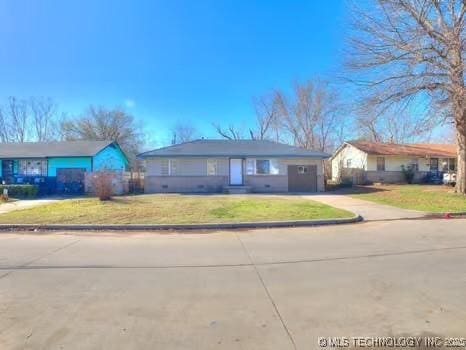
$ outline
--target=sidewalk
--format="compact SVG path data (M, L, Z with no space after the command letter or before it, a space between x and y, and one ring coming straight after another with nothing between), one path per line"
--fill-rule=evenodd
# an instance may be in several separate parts
M17 210L26 209L42 205L53 203L58 201L61 199L53 198L46 198L42 199L22 200L20 200L14 201L0 204L0 215L3 214L13 211Z
M312 195L302 196L305 198L320 202L334 207L350 211L363 217L364 221L390 220L399 219L405 219L425 217L426 213L420 211L404 209L353 198L347 195L333 194L320 194L318 195Z

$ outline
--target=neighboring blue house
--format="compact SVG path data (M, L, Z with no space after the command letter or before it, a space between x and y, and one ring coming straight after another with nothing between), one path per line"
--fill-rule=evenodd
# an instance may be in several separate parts
M27 183L40 185L41 189L49 193L53 192L80 193L84 192L85 173L103 170L122 172L128 168L128 159L117 143L110 141L67 141L65 142L37 142L15 143L0 143L0 181L7 184L22 184Z

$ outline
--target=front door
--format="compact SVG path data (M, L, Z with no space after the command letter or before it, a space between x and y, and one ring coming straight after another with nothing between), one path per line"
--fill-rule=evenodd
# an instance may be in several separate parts
M242 185L243 183L243 160L241 159L236 159L232 158L231 160L230 158L230 185Z
M435 172L439 170L439 159L437 158L430 158L430 171L431 171Z
M13 182L14 168L14 164L13 160L4 160L0 163L2 163L2 174L3 180L7 183L11 183Z

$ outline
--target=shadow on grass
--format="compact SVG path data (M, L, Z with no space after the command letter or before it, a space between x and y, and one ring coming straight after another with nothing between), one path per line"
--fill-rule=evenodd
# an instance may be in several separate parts
M121 197L113 197L109 200L104 201L100 201L100 203L105 204L113 204L128 205L140 203L143 203L143 201L138 199L134 197L129 198Z
M346 188L342 188L334 191L333 192L337 194L367 194L381 192L388 192L391 190L389 189L377 186L361 185L357 185L355 186Z

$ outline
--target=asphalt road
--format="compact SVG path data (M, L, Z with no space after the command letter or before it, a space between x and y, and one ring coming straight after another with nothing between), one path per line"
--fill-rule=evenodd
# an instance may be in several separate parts
M0 234L0 349L302 349L317 349L319 337L413 336L466 337L466 220L402 220L327 227L188 234L133 234L87 233L78 235L62 234Z

